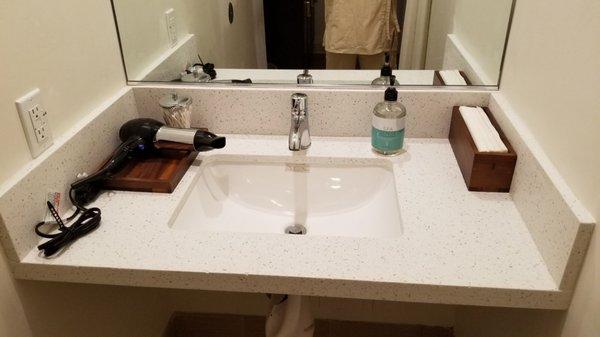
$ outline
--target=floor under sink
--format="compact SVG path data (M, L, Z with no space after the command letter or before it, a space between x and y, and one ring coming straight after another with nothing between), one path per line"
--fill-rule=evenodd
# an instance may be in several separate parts
M392 165L385 159L308 159L300 157L265 157L213 156L203 162L196 178L171 220L171 227L176 230L286 234L286 229L295 225L306 228L306 235L365 237L393 237L402 235L402 225Z

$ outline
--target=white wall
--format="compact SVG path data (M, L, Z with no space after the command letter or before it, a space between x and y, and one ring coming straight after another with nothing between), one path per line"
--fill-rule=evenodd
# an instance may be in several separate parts
M6 257L3 248L0 252L0 336L6 336L23 337L31 335L30 330L21 301L17 293L14 281L10 272Z
M0 2L0 67L2 71L0 78L0 155L0 184L31 160L30 154L14 103L16 99L36 87L41 89L44 103L50 114L52 132L57 136L68 129L96 106L123 87L124 79L109 2L104 0L85 1L75 0L49 1L41 0ZM12 278L5 255L0 252L0 336L22 337L31 335L30 330L18 291L19 285ZM49 305L41 300L36 305L43 307Z
M206 53L211 60L206 62L215 63L216 67L221 68L257 68L258 61L256 58L255 28L256 22L260 18L255 18L253 1L249 0L232 0L235 10L235 20L233 25L228 22L227 9L228 1L216 0L211 0L210 5L203 1L198 11L203 14L197 19L192 20L195 23L194 34L199 35L198 42L199 49L203 56ZM205 25L210 20L214 20L212 25ZM203 41L216 41L208 44Z
M453 28L453 32L473 58L476 59L483 73L481 78L487 78L491 82L496 82L499 77L500 67L502 60L507 31L512 4L512 0L456 0L455 14Z
M213 0L114 0L129 78L133 80L143 79L144 70L170 49L164 14L168 9L173 8L177 19L178 35L180 39L187 34L194 34L198 51L190 57L197 62L196 53L200 54L206 62L215 63L218 68L257 68L259 64L266 63L266 55L260 54L264 48L264 35L255 34L256 28L265 27L257 21L263 21L262 11L257 13L256 8L261 8L262 0L231 0L235 10L234 23L230 24L228 20L228 1ZM263 41L256 41L257 36L262 37ZM177 73L172 77L177 77Z
M117 44L115 40L115 29L111 22L110 2L103 0L84 1L74 0L52 1L33 0L29 1L0 1L0 68L2 72L0 79L0 111L1 115L0 132L1 155L3 159L0 163L0 183L31 159L25 138L14 103L16 99L37 86L41 89L44 103L50 114L50 124L55 136L60 135L89 111L119 90L125 83Z
M600 221L600 85L597 78L600 73L600 2L596 0L572 0L522 1L517 1L516 14L509 44L507 59L500 90L533 133L538 141L577 196L591 212L596 219ZM600 280L598 267L600 263L600 229L596 228L569 312L554 312L492 309L466 310L458 315L463 322L459 330L461 337L600 337Z
M174 14L177 19L177 35L180 40L188 33L187 17L184 12L183 1L177 0L115 0L114 2L123 46L125 46L124 53L128 74L131 79L142 79L145 75L143 71L170 48L170 43L164 13L171 8L175 10Z
M511 9L513 0L433 0L432 5L426 65L428 69L443 69L445 65L444 58L448 34L453 34L467 54L468 61L476 63L469 65L478 71L477 76L484 85L496 85L498 81ZM454 63L446 61L450 66Z
M425 69L433 69L438 70L443 68L444 57L447 35L452 33L453 29L454 18L455 0L433 0L431 6L431 11L429 31L427 46L427 52Z
M515 20L501 90L531 129L553 162L574 191L596 218L600 221L600 84L597 79L600 72L600 2L596 0L548 0L543 2L533 1L518 1ZM596 229L571 308L566 318L562 336L600 336L600 279L598 273L600 262L600 230Z

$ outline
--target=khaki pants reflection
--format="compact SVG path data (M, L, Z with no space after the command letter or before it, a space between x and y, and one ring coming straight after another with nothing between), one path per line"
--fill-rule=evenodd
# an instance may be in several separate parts
M356 69L357 62L358 60L359 69L366 70L374 70L381 69L384 62L384 53L377 54L373 55L367 55L345 54L334 53L326 52L326 69L335 70L351 69L352 70Z

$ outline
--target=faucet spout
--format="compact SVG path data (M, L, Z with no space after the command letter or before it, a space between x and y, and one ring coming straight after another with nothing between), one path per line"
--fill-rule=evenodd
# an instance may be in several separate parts
M311 145L311 140L308 120L307 95L298 93L292 95L291 124L289 139L289 150L294 151L299 151L308 149Z

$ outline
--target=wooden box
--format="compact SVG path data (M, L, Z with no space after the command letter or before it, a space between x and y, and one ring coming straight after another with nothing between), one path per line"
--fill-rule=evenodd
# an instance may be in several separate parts
M446 84L443 79L439 71L435 71L434 74L433 86L446 86ZM465 81L467 86L472 86L472 83L464 71L459 71L460 75L464 78Z
M182 150L170 150L161 150L152 156L134 158L125 164L122 169L104 182L103 189L164 193L172 193L199 153Z
M508 149L509 153L487 153L479 152L459 111L459 107L453 108L449 139L450 143L467 186L470 191L493 192L509 192L517 160L517 155L488 108L483 108L491 122L498 132L502 140Z

